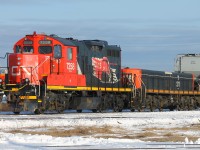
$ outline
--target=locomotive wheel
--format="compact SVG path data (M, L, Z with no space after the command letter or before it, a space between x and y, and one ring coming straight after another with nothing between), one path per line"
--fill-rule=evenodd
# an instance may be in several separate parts
M135 112L135 109L133 108L132 107L131 112Z
M92 109L93 114L94 113L97 113L97 109Z
M20 113L20 108L19 107L15 107L13 113L17 115L21 114Z
M142 106L142 104L138 104L137 108L135 108L139 111L137 112L143 112L145 107Z
M138 112L141 112L141 107L139 105L137 108Z
M150 109L150 110L152 113L155 109L151 104Z
M97 107L97 111L100 112L104 111L103 110L103 104L101 102Z
M161 113L163 110L163 103L161 99L158 99L158 109Z
M158 108L161 113L163 110L162 106L158 106L160 107Z
M112 110L115 112L122 112L122 109L118 108L120 107L116 107Z
M179 104L178 110L180 111L184 110L184 105L183 104Z
M15 111L17 112L12 112L16 115L19 115L21 113L19 112Z
M123 99L119 96L116 96L114 101L113 102L113 111L116 112L122 112L124 105Z
M185 105L184 110L187 110L185 111L189 110L189 109L188 105Z
M141 112L145 111L144 110L143 106L142 108L141 106L138 111Z
M177 105L177 110L180 111L181 109L180 105Z
M170 106L169 109L170 111L174 111L174 107L172 106Z
M114 113L115 112L119 112L120 108L119 110L119 106L118 108L117 106L113 108Z
M64 112L64 110L63 109L59 109L56 111L60 114Z
M193 110L193 106L192 105L188 105L188 110Z
M155 108L154 105L154 97L150 95L148 95L146 100L147 104L146 102L147 109L148 107L152 113L153 112Z
M34 114L41 114L41 113L40 109L35 109Z
M77 113L82 113L82 109L79 109L75 111L79 112Z
M59 113L63 113L63 112L65 109L65 102L64 101L56 100L56 111Z
M195 108L196 102L195 104L195 99L193 98L191 98L189 103L188 108L190 110L194 110Z
M103 97L102 95L101 101L97 107L97 111L100 112L102 112L112 106L110 106L112 103L111 104L107 102L110 102L109 96L108 95L104 95Z
M64 105L65 104L59 101L57 101L56 104L56 109L58 113L63 113L64 109L65 111Z
M153 101L151 101L150 106L150 110L152 113L155 109L155 106Z

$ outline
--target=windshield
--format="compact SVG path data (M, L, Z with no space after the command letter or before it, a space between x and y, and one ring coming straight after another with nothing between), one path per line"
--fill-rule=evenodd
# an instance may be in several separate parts
M52 47L50 46L39 46L39 53L42 54L48 54L52 53Z
M24 46L23 51L25 53L33 53L33 46Z

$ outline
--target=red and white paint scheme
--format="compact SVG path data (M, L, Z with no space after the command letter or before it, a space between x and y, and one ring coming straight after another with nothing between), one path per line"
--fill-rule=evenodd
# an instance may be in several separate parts
M14 46L14 53L9 54L9 81L14 84L23 82L22 80L28 78L31 84L38 85L40 84L40 82L48 77L47 85L52 85L75 86L86 86L85 76L81 74L78 74L77 67L77 47L72 44L74 43L64 44L55 37L48 36L44 34L36 34L35 31L33 35L27 35L16 43Z

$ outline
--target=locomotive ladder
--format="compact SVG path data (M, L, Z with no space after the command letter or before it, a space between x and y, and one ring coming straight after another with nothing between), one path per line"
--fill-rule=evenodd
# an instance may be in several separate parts
M131 103L131 107L134 108L135 104L134 105L134 100L138 100L138 103L141 104L142 104L143 100L143 98L146 98L146 86L140 77L140 82L141 82L143 86L142 85L140 89L137 89L135 83L133 82L132 86L132 90ZM134 79L133 81L135 81Z

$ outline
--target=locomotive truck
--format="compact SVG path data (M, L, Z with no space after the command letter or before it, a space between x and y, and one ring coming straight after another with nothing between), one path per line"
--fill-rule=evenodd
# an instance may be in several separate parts
M95 112L100 112L110 108L117 112L126 109L142 111L144 108L148 108L152 111L157 108L161 111L163 108L176 109L194 109L200 106L200 93L197 87L197 78L192 73L181 73L157 71L134 68L122 68L121 63L121 48L116 45L109 45L107 41L99 40L79 40L71 38L62 38L55 35L37 34L35 31L32 35L27 35L14 44L13 53L7 53L7 61L6 72L0 78L0 92L6 95L8 104L13 107L13 112L17 114L23 111L31 111L37 113L42 113L47 110L54 110L61 112L67 109L74 109L80 112L85 109L89 109Z

